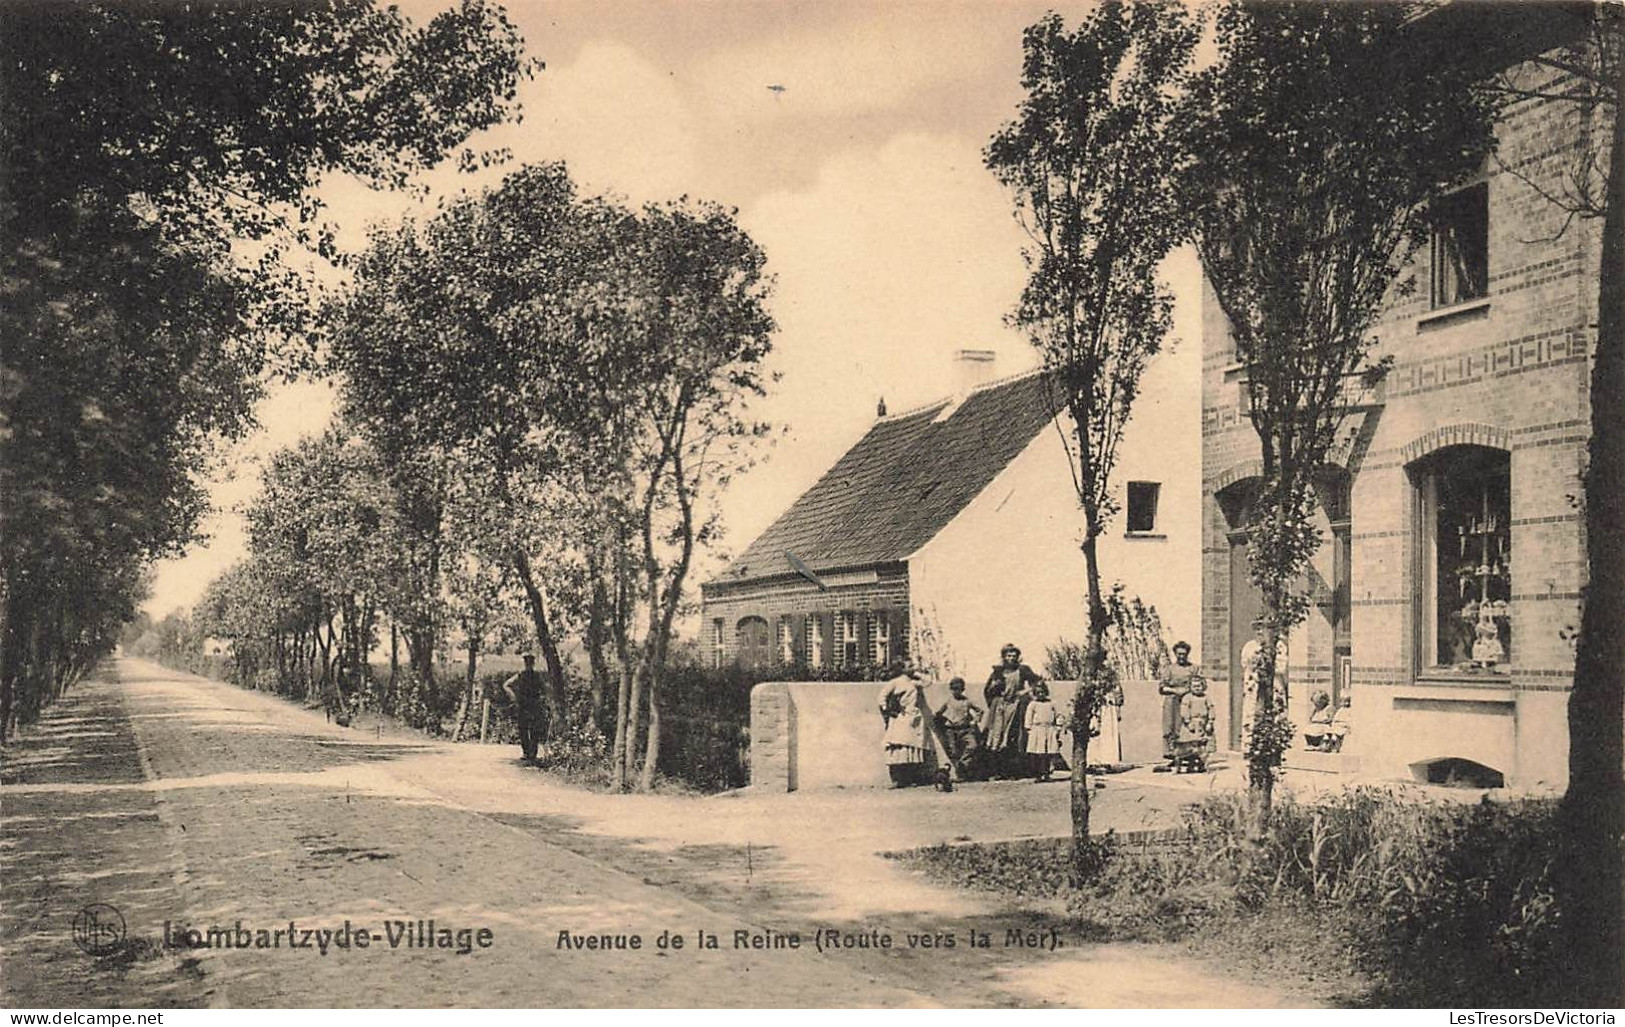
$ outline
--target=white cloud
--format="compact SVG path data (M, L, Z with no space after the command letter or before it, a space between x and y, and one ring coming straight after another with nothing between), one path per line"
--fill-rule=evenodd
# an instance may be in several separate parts
M527 91L525 123L492 133L493 138L511 137L510 145L520 160L564 158L577 181L593 192L614 191L639 201L694 193L701 183L695 181L699 143L695 116L669 71L665 73L622 44L595 41L584 46L571 64L542 72Z

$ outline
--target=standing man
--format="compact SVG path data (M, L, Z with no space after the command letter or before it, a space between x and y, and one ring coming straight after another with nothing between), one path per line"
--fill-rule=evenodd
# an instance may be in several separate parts
M541 732L541 708L542 680L535 668L535 656L527 652L523 655L524 669L503 682L502 689L515 708L515 713L524 762L535 763Z

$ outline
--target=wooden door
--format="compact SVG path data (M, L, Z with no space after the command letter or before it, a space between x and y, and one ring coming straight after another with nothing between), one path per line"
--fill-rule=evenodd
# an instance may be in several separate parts
M736 658L740 667L749 671L761 671L772 666L774 658L774 640L767 621L759 617L747 617L738 622L736 629Z

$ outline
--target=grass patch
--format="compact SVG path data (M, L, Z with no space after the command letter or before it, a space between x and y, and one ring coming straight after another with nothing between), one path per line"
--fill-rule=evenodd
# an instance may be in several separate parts
M1245 795L1212 796L1188 810L1178 831L1126 839L1108 835L1100 844L1098 869L1083 887L1073 887L1069 872L1069 844L1065 839L934 847L896 855L933 877L961 887L1061 902L1083 937L1103 941L1181 942L1239 968L1345 1001L1402 1006L1560 1005L1573 984L1567 978L1552 876L1557 854L1556 803L1543 801L1466 804L1428 800L1413 792L1361 787L1314 805L1278 802L1265 840L1255 846L1243 836Z

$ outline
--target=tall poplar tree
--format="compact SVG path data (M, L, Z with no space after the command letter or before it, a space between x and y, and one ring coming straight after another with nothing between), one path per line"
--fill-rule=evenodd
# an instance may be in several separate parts
M1146 0L1134 3L1103 2L1074 30L1052 13L1025 31L1022 82L1027 94L1016 118L997 133L984 152L987 165L1014 197L1016 217L1031 239L1024 252L1030 276L1010 321L1026 332L1043 360L1054 413L1058 414L1084 519L1083 550L1088 601L1087 646L1072 709L1071 797L1074 873L1081 878L1089 869L1090 794L1086 779L1090 724L1114 686L1103 640L1109 622L1096 542L1118 508L1112 475L1119 443L1130 418L1142 374L1171 328L1172 297L1158 278L1158 266L1181 237L1182 225L1173 179L1183 159L1169 126L1198 32L1181 4Z

